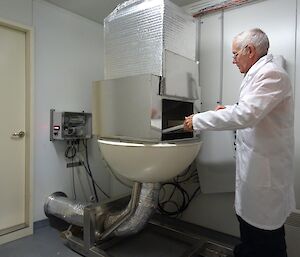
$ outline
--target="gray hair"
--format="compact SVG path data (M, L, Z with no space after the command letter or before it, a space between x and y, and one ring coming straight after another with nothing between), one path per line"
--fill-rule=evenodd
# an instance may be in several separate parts
M234 37L234 40L240 49L247 46L249 43L253 44L260 57L264 56L268 53L269 45L269 40L266 34L262 30L258 28L255 28L250 30L239 33L238 35Z

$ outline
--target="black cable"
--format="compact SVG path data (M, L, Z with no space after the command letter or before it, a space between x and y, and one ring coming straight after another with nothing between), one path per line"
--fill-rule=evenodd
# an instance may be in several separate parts
M78 199L77 198L76 194L75 181L74 166L72 166L72 176L73 188L74 200ZM73 163L73 157L72 159L72 165Z
M93 177L92 179L91 175L90 171L89 171L87 166L86 166L84 161L81 160L81 162L85 169L88 175L90 176L91 180L93 180ZM106 193L105 193L101 187L94 181L96 187L108 198L110 198L110 196Z
M178 183L174 182L167 182L162 185L162 188L168 185L170 185L174 187L172 192L168 199L162 202L159 202L158 205L159 211L164 214L166 214L170 216L178 216L182 211L185 207L189 201L189 196L188 194ZM173 196L176 189L181 193L182 198L182 202L180 206L177 205L177 210L175 211L168 211L164 208L167 202L168 203L172 203L173 202L171 199Z
M65 152L65 156L66 158L71 160L72 166L72 176L73 192L74 198L76 201L77 196L76 193L75 178L74 165L73 167L74 159L75 155L76 157L77 151L75 145L74 147L74 142L75 141L71 140L71 145L68 140L67 142L68 146L66 148Z
M71 164L72 162L72 173L73 189L74 197L75 201L77 197L76 195L75 180L75 175L73 161L74 163L74 157L75 157L77 152L76 149L77 148L73 148L71 149L75 149L75 154L72 155Z
M186 210L190 203L196 195L196 194L200 189L200 187L197 187L195 191L193 193L186 205L180 210L180 214L181 213Z
M193 170L191 173L191 164L184 173L174 178L172 182L163 183L161 189L162 190L166 191L164 187L170 186L174 187L173 188L168 198L165 194L164 198L166 199L159 200L158 204L158 208L161 213L170 216L176 217L186 210L191 202L195 197L197 193L200 189L200 186L196 188L194 192L190 196L188 193L180 184L190 180L196 180L194 179L199 177L198 176L197 170ZM174 203L176 202L172 199L175 193L176 190L181 196L180 204ZM165 207L169 204L171 204L176 206L176 211L170 211Z
M76 156L77 152L75 145L74 147L74 142L72 139L71 144L72 145L68 145L66 148L65 153L65 157L68 159L72 159ZM66 143L69 144L69 142Z
M74 159L79 151L80 149L80 140L71 140L71 142L67 141L67 146L65 152L65 157L70 160L71 160L72 164L72 172L73 190L74 198L76 201L77 195L76 196L75 176L74 167L73 162L74 164ZM85 162L79 158L79 160L83 166L84 166L85 170L91 179L93 190L93 192L95 196L95 200L99 203L99 199L97 194L96 187L108 198L110 198L108 194L105 193L102 189L95 181L92 174L89 163L88 156L87 143L85 144L83 140L83 144L85 148L85 153L86 161L87 165L85 165ZM76 147L77 144L77 149Z
M197 173L193 174L193 172L188 178L181 180L176 180L176 183L183 183L188 181L195 177L198 177L198 174Z
M175 178L185 177L189 172L192 165L191 163L186 170L181 174L180 174Z
M177 216L178 211L179 207L177 203L174 201L167 201L163 202L159 204L159 208L162 214L165 214L169 216L173 216L175 215ZM177 211L174 212L166 211L165 206L167 204L169 204L170 203L176 206Z
M108 198L110 198L110 196L106 193L105 192L96 182L93 177L89 164L88 153L87 148L87 144L84 143L84 141L83 141L84 147L85 145L86 153L86 157L87 167L84 167L87 169L85 170L89 172L88 173L90 176L92 181L103 194ZM87 139L86 142L87 143Z
M88 174L89 174L92 181L92 185L96 201L97 202L99 202L99 200L95 184L95 180L94 179L89 165L88 154L87 140L86 140L85 144L83 139L83 144L85 147L85 154L87 166L87 170L89 171Z

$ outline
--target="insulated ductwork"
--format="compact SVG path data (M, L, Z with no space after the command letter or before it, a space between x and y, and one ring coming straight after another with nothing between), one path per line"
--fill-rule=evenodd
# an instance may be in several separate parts
M157 206L160 187L160 184L156 183L157 184L151 183L143 183L140 192L138 201L133 214L121 225L113 232L114 235L119 236L123 236L138 233L146 224L154 212ZM124 210L120 213L113 214L107 217L104 224L105 229L109 228L112 225L117 221L121 215L122 217Z
M167 50L188 59L195 60L196 48L196 20L181 9L169 0L130 0L121 4L109 15L104 20L104 31L105 35L104 40L105 79L113 79L146 74L151 74L159 76L164 75L164 65L165 51Z
M96 236L102 240L112 235L119 236L123 236L137 233L144 227L157 207L160 184L148 183L135 183L133 187L132 196L129 203L125 209L117 212L110 212L110 210L100 205L97 208L101 214L96 221L98 227L105 228ZM45 214L48 216L52 215L71 224L82 227L84 226L84 208L89 205L68 199L64 193L55 193L49 196L44 206Z
M56 217L67 222L68 223L82 227L83 225L84 208L88 205L77 201L71 200L63 193L61 192L55 192L48 197L44 205L44 210L45 214L49 217L51 215Z

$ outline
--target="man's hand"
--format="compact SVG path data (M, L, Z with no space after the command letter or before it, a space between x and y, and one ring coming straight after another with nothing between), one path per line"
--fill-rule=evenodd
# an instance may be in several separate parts
M192 122L193 115L189 115L191 116L185 117L185 120L183 124L184 126L184 130L190 132L194 131L193 130L193 120Z
M226 107L222 105L217 105L215 109L215 111L222 110L220 109L225 109Z

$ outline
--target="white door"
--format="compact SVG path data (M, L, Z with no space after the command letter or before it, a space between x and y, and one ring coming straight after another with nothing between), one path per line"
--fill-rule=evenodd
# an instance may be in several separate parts
M26 208L26 184L25 155L26 140L25 121L26 101L25 103L26 89L26 33L22 31L7 27L0 24L0 119L0 206L0 237L12 232L28 226Z

